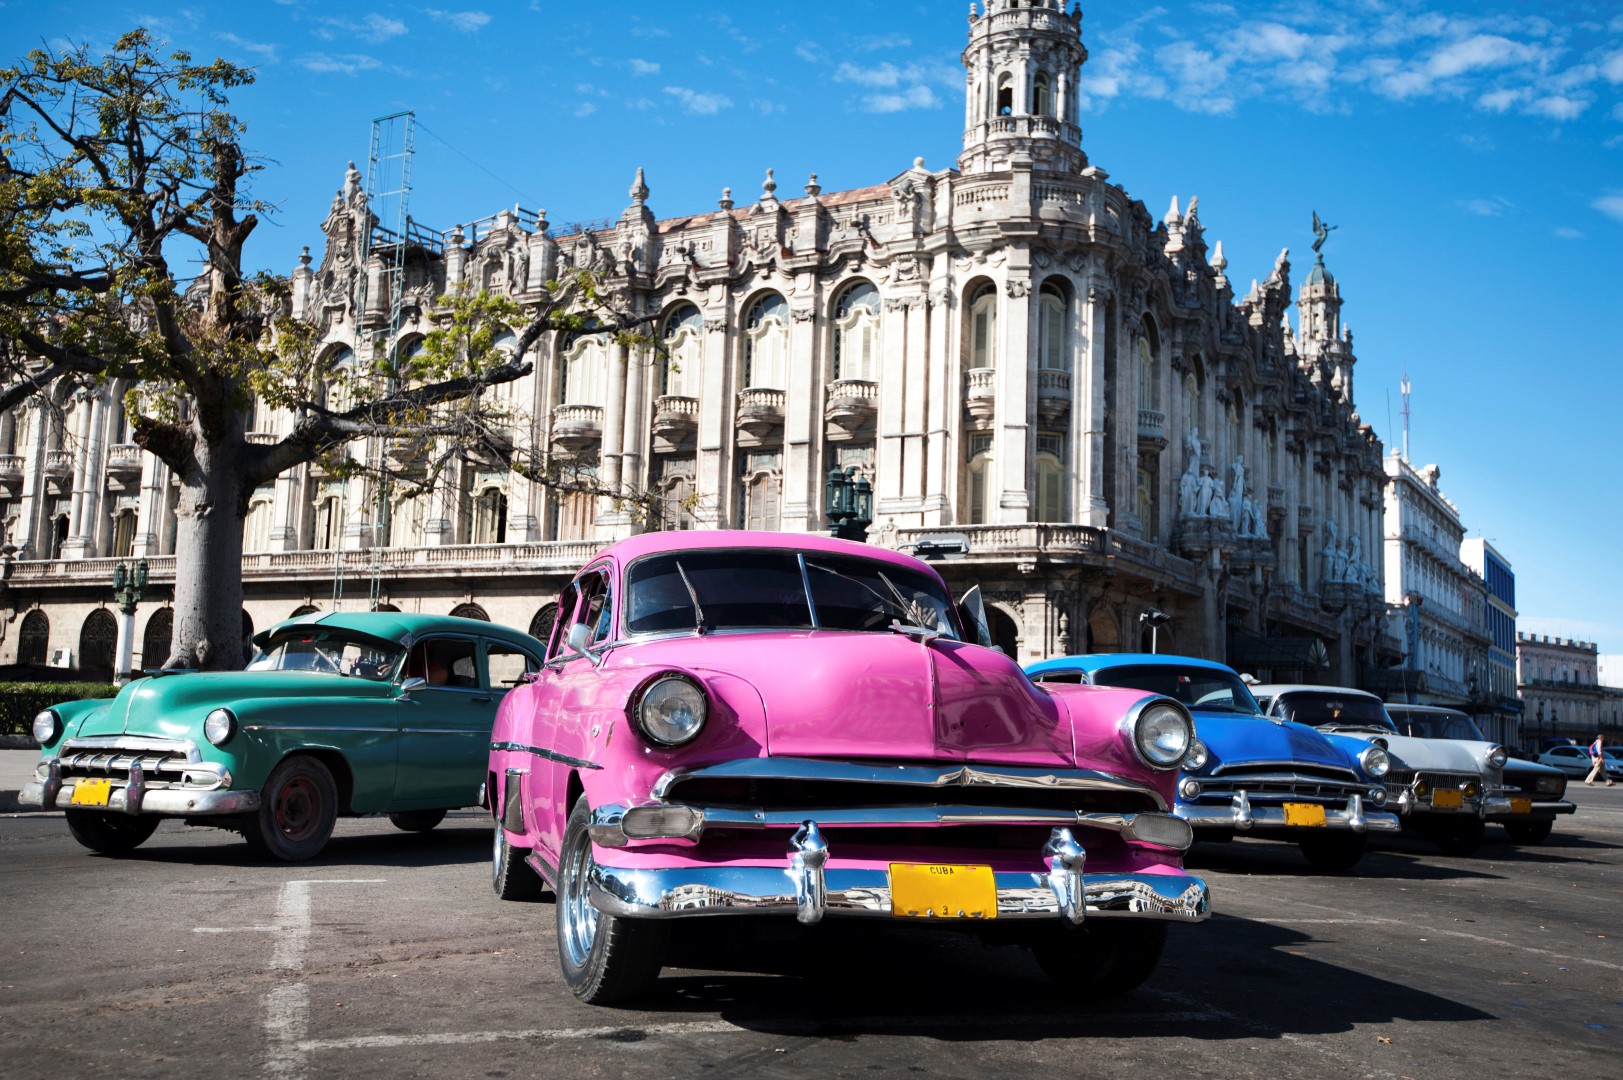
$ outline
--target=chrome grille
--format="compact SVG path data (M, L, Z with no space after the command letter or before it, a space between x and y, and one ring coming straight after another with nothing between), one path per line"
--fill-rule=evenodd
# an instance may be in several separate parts
M59 753L62 778L103 778L128 781L132 763L139 761L147 784L182 783L185 774L201 761L196 745L186 741L124 736L110 736L67 740Z
M1299 800L1342 804L1352 795L1367 796L1371 785L1345 769L1301 765L1276 771L1259 771L1254 764L1221 768L1211 777L1193 777L1201 786L1201 798L1227 799L1243 790L1251 800L1270 801Z

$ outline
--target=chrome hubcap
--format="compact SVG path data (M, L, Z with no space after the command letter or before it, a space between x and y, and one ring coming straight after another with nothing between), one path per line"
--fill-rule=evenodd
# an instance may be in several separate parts
M500 883L504 842L503 826L498 819L494 824L494 844L492 868L492 878L493 884L499 887Z
M584 965L590 953L597 931L598 913L588 900L586 894L586 881L594 862L589 841L582 836L578 845L567 854L565 864L560 873L562 887L559 896L560 939L571 964L577 968Z

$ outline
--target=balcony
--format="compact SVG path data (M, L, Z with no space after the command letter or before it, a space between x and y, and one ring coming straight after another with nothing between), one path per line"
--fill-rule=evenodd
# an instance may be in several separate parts
M736 418L737 426L749 436L756 440L763 440L775 429L781 427L784 422L786 395L781 389L745 389L738 394Z
M1283 487L1271 486L1267 489L1268 507L1270 511L1276 510L1283 511L1286 507L1286 493Z
M552 442L568 450L578 450L602 439L603 407L594 405L560 405L552 411Z
M245 441L251 445L267 446L274 445L280 441L281 437L277 433L257 431L245 433Z
M672 447L683 442L696 431L699 419L699 399L692 397L673 395L662 395L655 400L652 427L653 434L664 443Z
M1146 409L1138 409L1138 440L1140 444L1157 450L1165 449L1168 444L1165 413L1158 410Z
M45 473L48 477L65 478L72 476L74 466L73 459L73 452L68 450L53 450L47 452L45 459Z
M981 430L990 429L995 412L996 390L996 368L971 368L965 372L965 408L971 422L971 427Z
M1305 534L1313 532L1316 527L1316 518L1314 508L1306 506L1298 507L1298 531Z
M139 476L143 468L143 452L140 447L133 444L115 444L108 448L107 465L106 470L109 475L126 478Z
M835 430L829 433L836 437L853 433L872 423L877 415L877 383L866 380L839 380L827 385L828 398L825 413L826 420Z
M1048 424L1053 424L1069 412L1071 400L1071 376L1068 371L1054 370L1039 370L1038 375L1037 402L1037 411L1042 421Z
M19 455L0 455L0 483L18 483L23 479L24 459Z
M1071 524L1024 523L1008 525L975 525L897 530L897 547L909 552L921 543L939 539L967 545L966 557L972 561L983 556L1001 559L1029 555L1048 554L1052 555L1105 554L1107 550L1105 530Z

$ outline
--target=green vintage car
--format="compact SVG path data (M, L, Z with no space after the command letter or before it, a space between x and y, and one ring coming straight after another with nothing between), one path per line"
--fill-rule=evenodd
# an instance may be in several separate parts
M258 653L245 672L167 672L132 681L113 699L64 703L38 714L33 731L45 752L34 779L19 794L21 804L63 809L72 836L93 851L121 855L144 843L165 816L240 832L259 856L289 861L309 859L326 847L337 816L385 813L403 830L433 829L450 809L481 804L492 724L501 696L527 673L539 670L540 643L517 631L472 619L379 612L314 614L282 623L254 637Z

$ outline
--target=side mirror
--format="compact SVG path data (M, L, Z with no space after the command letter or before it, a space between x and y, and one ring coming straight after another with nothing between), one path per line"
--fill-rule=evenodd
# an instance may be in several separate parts
M566 640L566 646L568 650L574 657L587 659L595 667L599 666L603 659L601 655L595 657L586 650L591 641L591 629L587 624L577 622L570 627Z
M960 600L958 607L961 620L977 644L990 648L994 647L991 638L979 584L967 591Z
M429 685L426 679L419 677L407 677L402 684L401 691L402 696L408 696L413 692Z

